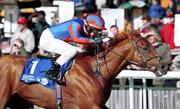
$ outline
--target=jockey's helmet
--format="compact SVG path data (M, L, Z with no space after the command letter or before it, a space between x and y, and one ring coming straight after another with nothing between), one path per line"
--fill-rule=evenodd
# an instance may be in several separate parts
M28 20L24 17L19 17L18 21L17 22L18 24L22 24L23 25L27 24Z
M87 21L89 26L97 30L101 30L99 31L103 30L106 30L105 25L104 19L99 15L95 14L89 14L86 18Z

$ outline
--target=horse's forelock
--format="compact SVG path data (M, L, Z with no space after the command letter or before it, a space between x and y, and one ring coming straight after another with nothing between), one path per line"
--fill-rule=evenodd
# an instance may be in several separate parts
M129 32L123 32L118 36L120 37L118 37L120 41L125 39L134 38L142 38L140 33L137 31L131 31Z

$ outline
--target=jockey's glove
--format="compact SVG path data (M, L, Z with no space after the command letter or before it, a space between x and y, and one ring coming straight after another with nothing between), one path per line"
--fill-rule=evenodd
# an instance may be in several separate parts
M92 43L97 44L102 44L102 39L97 37L98 38L92 39Z

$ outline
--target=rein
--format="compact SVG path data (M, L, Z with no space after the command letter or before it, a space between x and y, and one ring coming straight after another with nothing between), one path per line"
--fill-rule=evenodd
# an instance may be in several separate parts
M114 51L109 47L107 45L103 45L103 47L104 47L110 51L117 55L128 62L129 63L136 63L134 62L129 60L125 58L125 57L118 53Z
M101 45L104 47L115 54L120 57L126 61L131 64L138 65L142 66L141 67L141 68L146 69L147 65L146 67L147 64L146 63L151 60L155 58L159 59L158 60L158 61L155 67L155 72L157 69L157 67L160 61L160 56L152 57L148 59L144 59L141 54L141 53L138 48L136 44L138 44L136 43L140 41L139 40L135 42L133 42L135 41L131 39L132 41L131 40L132 44L133 48L134 46L134 51L137 51L138 52L140 59L141 57L141 62L137 63L139 62L130 61L132 60L128 59L120 54L114 51L112 50L114 49L112 49L106 45L105 44ZM97 66L99 69L98 65L97 63Z
M141 40L139 38L137 41L133 40L133 39L132 37L128 35L131 41L131 43L134 49L132 50L134 50L133 53L134 54L136 50L138 52L138 56L141 58L140 62L136 62L131 60L132 59L128 59L124 56L119 53L115 52L115 51L105 44L99 45L96 49L96 53L95 51L96 57L96 72L99 74L101 74L100 67L98 61L99 56L98 58L98 56L100 49L99 47L101 46L107 49L107 50L112 52L118 56L126 61L131 64L133 64L137 66L139 66L144 70L150 68L154 68L154 71L156 71L160 62L161 59L160 56L157 56L151 57L147 59L145 58L147 57L143 57L143 55L139 48L138 47L137 43ZM154 59L157 58L158 60L155 66L150 66L147 62L153 59ZM105 55L102 56L105 57L106 53ZM143 47L142 49L144 49Z

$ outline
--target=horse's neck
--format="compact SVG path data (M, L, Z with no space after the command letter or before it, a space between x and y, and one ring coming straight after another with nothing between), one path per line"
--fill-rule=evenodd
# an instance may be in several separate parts
M103 58L105 59L101 59L101 69L103 78L108 81L113 79L117 76L127 63L128 62L124 59L129 55L126 49L121 49L115 48L113 49L111 50L113 51L109 51L109 53Z
M113 51L109 51L108 54L103 57L99 58L96 58L94 55L93 57L87 56L83 58L79 59L78 59L77 63L80 68L83 69L83 73L87 74L88 75L99 75L97 79L101 78L102 79L107 82L108 82L116 77L119 73L124 67L127 63L127 61L123 59L128 57L127 56L130 54L130 51L126 50L129 48L127 46L127 49L124 49L124 46L120 46L122 47L114 47ZM97 72L98 68L100 72L100 73ZM115 53L112 52L114 52L117 52Z

